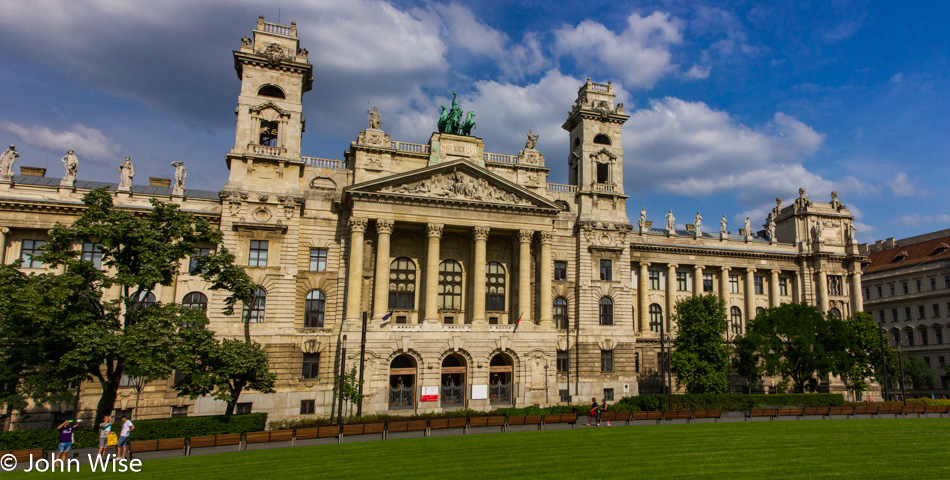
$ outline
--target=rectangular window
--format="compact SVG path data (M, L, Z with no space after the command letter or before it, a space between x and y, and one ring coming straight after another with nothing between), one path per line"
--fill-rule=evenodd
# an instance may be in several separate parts
M944 368L946 364L945 361L945 357L943 356L938 356L938 366L942 368L943 366Z
M932 307L933 318L937 318L941 315L940 314L939 304L933 304Z
M563 403L566 402L570 402L571 398L569 393L569 389L562 389L560 390L559 391L559 401Z
M175 406L176 407L172 407L171 414L171 418L183 418L188 416L188 406L183 406L179 407Z
M928 331L926 330L920 330L921 344L923 346L927 346L929 343L929 338Z
M950 289L950 275L946 275L948 276L945 276L945 288L946 288Z
M729 279L730 293L737 294L740 292L739 285L739 275L729 275Z
M869 287L866 287L864 290L864 296L865 300L870 299L870 291Z
M677 291L689 291L688 280L688 272L676 272Z
M906 333L907 345L909 347L914 347L915 345L915 339L913 331L907 331Z
M879 313L879 318L880 322L884 322L885 320L885 312L882 310L880 310Z
M567 281L567 261L554 261L554 281Z
M705 293L714 292L714 281L713 274L709 274L703 273L703 290Z
M882 293L882 288L881 286L877 286L876 288L877 292L877 297L880 298L883 296Z
M779 278L779 294L783 296L787 296L788 294L788 279L786 278Z
M916 280L915 282L916 288L916 292L918 293L922 291L922 284L921 280Z
M891 311L892 318L892 322L897 322L898 320L898 310L895 308L894 307Z
M936 286L936 277L932 277L931 279L930 277L930 286L932 291L937 289Z
M300 409L300 415L309 415L315 413L315 400L301 400Z
M935 343L939 345L943 344L943 327L939 327L935 329Z
M558 373L567 373L569 370L569 352L565 350L557 350L557 356L556 360L557 364L556 363Z
M608 373L613 372L613 350L601 350L601 373Z
M828 289L830 295L842 295L843 287L843 277L838 275L832 275L828 277Z
M908 283L906 282L902 282L902 293L904 294L908 294ZM893 291L892 294L893 296Z
M308 379L317 379L318 377L319 362L320 354L318 353L303 353L302 371L301 378Z
M661 290L660 271L656 270L649 270L649 290Z
M43 264L40 260L34 257L41 255L41 247L47 242L42 240L23 240L21 244L21 253L20 257L22 260L22 264L24 268L42 268Z
M193 275L203 273L198 267L198 260L201 258L208 257L210 254L210 248L197 248L195 254L190 257L189 264L189 273Z
M244 402L242 403L236 403L235 414L248 414L252 413L252 408L253 402Z
M924 319L925 317L925 309L923 305L919 305L921 306L918 306L918 319Z
M310 251L309 270L321 272L327 270L327 249L321 248L311 248Z
M756 295L760 295L764 294L764 277L760 276L754 276L754 292Z
M928 356L923 356L925 357L921 357L924 364L930 367L930 357ZM926 343L923 344L926 345Z
M910 307L905 307L904 312L905 316L904 320L907 321L912 320L911 309Z
M612 261L608 259L600 259L600 280L605 281L612 281Z
M895 286L894 284L890 284L889 286L890 296L895 296ZM906 292L906 289L905 290Z
M612 388L605 388L603 391L603 395L604 401L614 401L614 389Z
M81 255L82 260L92 262L96 269L102 269L102 257L101 244L89 242L84 242L82 246Z
M268 241L250 240L249 255L249 266L267 266L268 248Z

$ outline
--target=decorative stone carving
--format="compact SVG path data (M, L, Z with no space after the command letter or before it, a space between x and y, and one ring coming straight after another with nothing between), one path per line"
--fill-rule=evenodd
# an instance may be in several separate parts
M267 57L268 64L272 68L276 68L286 56L284 49L279 43L268 43L262 53Z
M694 229L694 233L696 238L700 238L702 236L701 231L702 216L701 216L699 211L694 218L694 224L693 222Z
M839 211L845 208L844 207L843 203L838 200L836 191L832 191L831 194L831 200L830 204L832 208L838 211Z
M593 225L590 223L586 223L580 226L583 230L583 233L587 242L592 241L593 237Z
M427 235L429 237L441 237L443 232L444 225L442 224L428 223L426 227Z
M538 140L539 135L533 134L533 130L529 130L529 132L527 135L527 140L524 148L527 150L534 150Z
M775 216L771 214L768 217L767 228L769 241L772 245L775 241L775 231L776 229Z
M267 202L269 199L269 195L267 194L262 193L258 195L258 200L261 202Z
M720 224L720 238L721 240L725 240L727 236L727 221L725 213L722 217Z
M646 225L646 211L645 207L642 207L641 209L639 218L638 223L639 233L641 234L645 233Z
M252 41L251 37L243 36L241 40L242 47L249 47L252 45Z
M60 186L69 187L74 187L78 168L78 158L74 155L74 151L70 149L64 157L62 157L61 161L64 165L65 170L64 175L60 183Z
M776 201L776 206L773 210L773 217L776 219L781 212L782 206L782 198L777 196Z
M252 216L255 221L262 223L264 223L270 220L272 216L272 214L269 208L263 206L259 206L252 214Z
M13 166L16 160L19 156L18 152L16 152L14 145L10 145L9 149L5 150L0 156L0 180L8 181L13 176Z
M667 220L667 225L666 227L668 235L673 235L675 232L675 218L670 209L665 216Z
M293 218L297 211L298 202L296 198L292 196L280 197L279 195L278 200L283 206L284 216L289 219L289 218Z
M540 232L539 233L539 239L541 244L548 244L552 243L553 239L553 232L549 231L542 231Z
M749 216L745 220L744 226L745 234L746 239L750 239L753 236L752 231L751 225Z
M348 227L351 232L364 232L368 222L367 218L355 217L350 217L348 221Z
M391 219L376 219L376 229L378 234L392 234L394 227L394 221Z
M454 199L484 201L518 205L531 205L528 201L511 192L504 191L496 186L490 185L486 180L470 176L464 173L453 171L450 175L437 174L430 178L397 186L384 187L381 191L387 193L414 194Z
M126 156L124 161L120 165L119 169L120 173L120 180L116 191L121 191L130 192L134 175L134 169L129 156Z
M795 201L795 212L800 213L811 204L804 187L799 189L799 197Z
M487 240L490 232L490 227L486 226L475 226L473 229L473 235L476 240Z
M847 233L846 237L849 245L852 245L856 243L856 228L853 221L852 222L848 222L847 227Z
M176 161L171 163L171 165L175 166L175 171L174 178L175 182L173 186L172 195L178 195L180 196L184 194L184 184L187 173L182 161Z
M374 106L372 110L367 112L369 115L369 129L379 130L381 126L381 116L378 111L377 107Z
M824 226L819 218L815 222L812 228L812 233L814 242L819 243L823 243L823 232Z
M525 230L523 229L518 231L518 235L519 243L526 243L531 241L534 235L534 231L530 230Z
M367 159L367 167L373 167L379 169L383 168L382 167L382 161L381 157L377 156L373 155L375 156L369 156Z

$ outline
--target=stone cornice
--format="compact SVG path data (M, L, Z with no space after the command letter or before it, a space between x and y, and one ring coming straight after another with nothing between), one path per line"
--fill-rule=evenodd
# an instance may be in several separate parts
M543 216L556 216L560 210L532 205L520 205L483 202L465 199L457 199L419 196L411 196L402 194L379 192L365 192L353 191L348 193L351 203L359 200L370 201L376 203L396 205L423 205L438 208L445 208L454 210L519 212L519 213Z
M251 230L272 231L276 231L282 233L286 233L288 226L284 224L268 224L260 223L238 222L234 222L231 226L233 230Z
M0 197L0 211L21 212L25 211L34 212L42 212L77 215L86 209L86 205L80 202L41 200L30 200L6 198ZM198 210L179 208L182 212L191 214L197 217L216 219L216 223L220 222L221 213ZM135 212L137 214L144 214L152 210L152 207L115 205L116 209ZM219 206L221 202L212 200L204 200Z

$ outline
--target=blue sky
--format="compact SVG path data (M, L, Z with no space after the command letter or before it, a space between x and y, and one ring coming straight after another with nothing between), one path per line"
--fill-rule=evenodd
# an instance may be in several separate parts
M0 143L16 144L21 156L16 165L48 167L50 176L61 176L60 157L71 147L80 156L79 178L116 181L122 157L131 155L140 184L150 176L171 177L175 159L187 163L189 188L220 189L228 176L223 156L234 142L234 110L239 87L231 55L262 13L270 21L295 22L315 72L314 90L304 97L307 125L302 152L310 156L339 159L365 123L367 106L378 105L385 129L394 139L424 144L435 127L439 107L457 90L463 109L477 111L476 131L491 152L517 154L529 129L541 134L538 144L552 170L548 182L566 183L567 135L560 128L583 80L612 81L631 118L623 129L625 180L629 212L645 206L651 220L660 221L668 208L683 220L700 210L707 219L725 214L736 229L748 215L759 225L778 196L791 200L803 184L813 199L826 201L834 189L857 217L859 239L900 238L950 227L946 184L950 147L950 46L946 29L950 6L941 2L616 2L379 2L370 0L257 2L167 0L162 2L38 0L5 4L0 22Z

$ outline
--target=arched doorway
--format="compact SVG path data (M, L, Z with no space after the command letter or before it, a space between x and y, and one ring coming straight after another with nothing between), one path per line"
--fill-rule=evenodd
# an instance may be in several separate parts
M393 359L390 365L389 390L389 409L410 409L415 407L415 389L416 367L415 361L410 356L403 354Z
M464 406L465 402L466 368L466 364L464 358L457 354L450 354L442 361L441 382L441 406L450 408Z
M512 398L513 361L507 354L500 353L492 357L490 362L489 395L491 404L500 405L512 405Z

